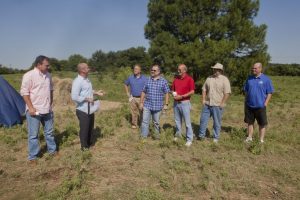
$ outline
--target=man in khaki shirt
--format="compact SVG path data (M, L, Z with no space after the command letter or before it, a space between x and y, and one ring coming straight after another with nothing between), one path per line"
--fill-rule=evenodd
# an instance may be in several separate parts
M211 115L213 119L213 137L214 137L213 141L216 143L218 142L220 134L221 126L222 115L224 110L225 104L231 92L230 82L227 77L223 75L223 65L219 63L212 66L213 71L213 75L208 77L205 82L202 88L202 101L203 107L201 115L200 123L199 136L200 139L204 139L208 122Z

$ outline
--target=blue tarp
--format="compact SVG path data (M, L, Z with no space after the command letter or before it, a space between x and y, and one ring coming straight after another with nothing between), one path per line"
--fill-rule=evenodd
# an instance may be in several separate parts
M22 115L24 115L25 111L25 103L23 99L19 93L2 77L0 75L0 125L1 125L9 127L16 124L21 124L22 122Z

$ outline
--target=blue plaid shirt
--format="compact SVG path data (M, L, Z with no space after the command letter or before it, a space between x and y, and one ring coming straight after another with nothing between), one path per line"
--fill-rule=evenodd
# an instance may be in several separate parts
M144 103L144 107L148 108L147 109L155 111L163 109L164 99L165 94L170 92L170 87L169 89L168 82L163 77L159 77L159 79L154 80L151 76L147 81L143 89L143 91L146 95Z

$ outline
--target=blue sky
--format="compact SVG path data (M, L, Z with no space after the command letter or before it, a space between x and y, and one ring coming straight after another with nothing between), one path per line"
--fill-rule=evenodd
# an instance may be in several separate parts
M60 59L66 59L73 54L80 54L88 58L97 50L112 51L121 50L133 47L142 46L149 47L149 43L144 37L144 26L147 21L147 6L148 0L53 0L49 1L45 0L0 0L0 64L10 67L17 68L26 68L31 65L36 56L42 54ZM272 58L272 62L287 63L300 63L300 52L298 48L300 47L300 13L298 10L300 7L300 1L296 0L261 0L261 9L255 21L258 24L264 23L268 25L268 30L266 41L269 47L268 51Z

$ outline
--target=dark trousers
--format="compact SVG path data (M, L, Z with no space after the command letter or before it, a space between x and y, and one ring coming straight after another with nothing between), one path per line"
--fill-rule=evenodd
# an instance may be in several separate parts
M94 114L91 114L89 115L84 112L80 111L81 110L76 110L76 114L79 120L80 131L79 134L81 144L81 148L89 148L91 144L91 139L92 133L94 126Z

